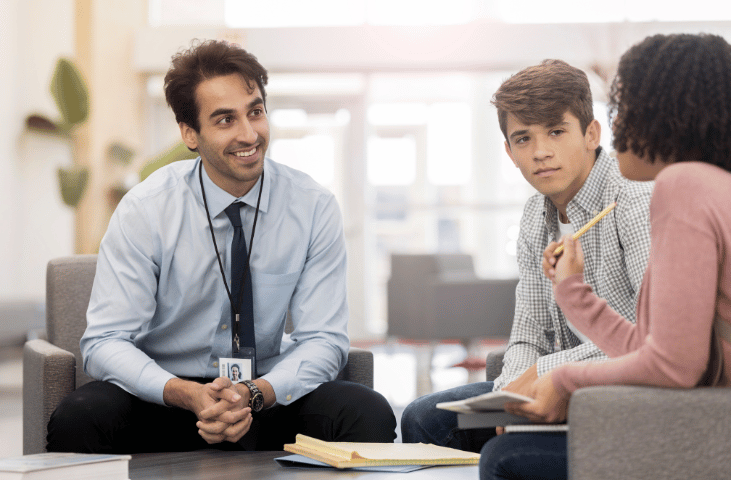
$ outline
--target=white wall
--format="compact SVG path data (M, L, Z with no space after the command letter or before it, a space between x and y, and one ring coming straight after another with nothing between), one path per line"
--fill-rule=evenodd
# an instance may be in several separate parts
M4 117L0 137L3 153L0 157L0 294L0 300L17 299L43 300L45 293L45 267L50 258L73 253L74 212L61 203L56 174L57 167L71 162L68 146L52 137L25 132L25 119L28 114L38 112L57 119L58 112L49 91L49 84L57 58L61 56L72 56L74 51L74 0L1 0L0 5L0 109Z
M17 267L14 258L18 250L17 233L19 227L16 213L18 188L16 184L18 175L16 170L17 158L16 138L20 123L18 119L17 96L17 72L18 64L17 45L18 27L16 19L20 0L7 0L0 3L0 65L4 66L0 70L0 110L4 116L0 133L0 145L4 146L0 161L0 299L14 293L13 280Z

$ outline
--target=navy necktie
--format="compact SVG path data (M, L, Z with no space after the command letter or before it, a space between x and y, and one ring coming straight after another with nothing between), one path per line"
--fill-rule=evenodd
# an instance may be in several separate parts
M234 233L231 248L231 289L232 337L232 350L234 354L239 353L239 341L240 347L255 348L253 304L251 273L249 268L246 242L243 231L240 213L240 207L244 205L239 202L234 202L224 210L234 228ZM240 325L236 324L236 315L238 311L240 318Z

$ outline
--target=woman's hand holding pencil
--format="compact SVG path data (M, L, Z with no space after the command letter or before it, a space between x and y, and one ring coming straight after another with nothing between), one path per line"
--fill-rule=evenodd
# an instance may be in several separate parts
M573 235L566 235L558 242L551 242L544 251L542 265L544 273L552 282L554 285L559 283L566 278L571 275L583 272L584 266L584 258L582 249L578 238L582 235L590 228L596 224L616 206L615 201L596 216Z
M584 264L584 257L580 242L574 239L569 234L561 238L560 242L551 242L544 251L542 264L544 273L552 282L555 285L559 283L566 278L574 274L583 272ZM556 256L554 252L558 246L564 247L559 257Z

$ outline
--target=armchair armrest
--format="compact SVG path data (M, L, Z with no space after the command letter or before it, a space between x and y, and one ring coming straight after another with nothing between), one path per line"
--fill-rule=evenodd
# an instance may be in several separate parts
M674 389L626 386L608 386L578 389L572 396L569 404L568 462L569 478L587 480L614 478L626 480L654 478L673 479L704 478L726 478L731 470L731 457L728 451L729 433L731 429L731 388Z
M346 364L335 379L340 380L344 380L362 384L373 389L373 376L374 366L373 353L368 350L351 347L348 354L348 359Z
M506 348L500 348L502 349L490 351L487 355L486 360L486 381L493 381L501 374L503 365L503 358Z
M45 451L46 445L47 425L51 415L61 400L75 389L75 367L76 361L73 354L55 346L45 340L37 339L26 342L23 354L23 450L24 454L40 453Z

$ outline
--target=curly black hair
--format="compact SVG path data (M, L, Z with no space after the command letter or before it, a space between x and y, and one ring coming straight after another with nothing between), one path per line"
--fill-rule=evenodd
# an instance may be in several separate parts
M610 92L609 110L614 132L614 148L619 152L630 150L640 156L646 155L651 163L658 159L667 162L694 160L714 164L731 172L731 47L721 36L706 34L652 35L631 48L622 56Z

